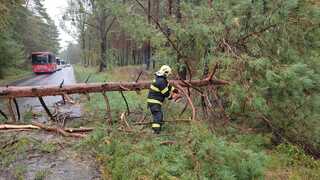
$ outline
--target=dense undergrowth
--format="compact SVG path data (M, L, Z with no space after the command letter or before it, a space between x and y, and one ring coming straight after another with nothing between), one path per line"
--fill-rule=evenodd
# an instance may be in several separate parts
M98 94L90 96L90 101L85 103L85 115L90 123L98 127L91 135L77 146L80 151L90 152L98 160L105 179L221 179L319 179L320 162L307 155L299 147L286 143L275 146L272 142L272 135L268 133L259 133L255 131L241 132L233 126L209 128L208 121L189 123L166 124L163 133L158 136L153 135L149 127L133 126L131 132L123 132L118 130L120 112L125 112L126 107L119 92L112 92L108 94L113 112L113 119L115 123L113 127L106 126L105 119L105 106L102 96ZM75 70L78 81L85 81L90 74L90 82L101 81L131 81L133 72L137 72L136 67L128 67L116 68L105 73L96 73L95 69L77 66ZM141 111L150 119L145 103L146 92L142 91L140 95L134 92L125 93L132 112ZM183 108L168 101L165 106L165 119L177 119L177 113ZM129 123L136 121L140 116L131 115L127 118ZM184 118L190 116L187 111ZM143 78L151 78L150 75Z
M13 82L17 80L20 80L26 77L32 76L33 72L32 73L31 68L19 68L9 67L11 68L7 68L4 72L3 70L3 79L0 79L0 86L4 86Z

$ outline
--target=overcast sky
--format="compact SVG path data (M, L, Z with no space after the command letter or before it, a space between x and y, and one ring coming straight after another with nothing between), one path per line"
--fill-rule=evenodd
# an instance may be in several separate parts
M62 19L63 12L67 7L67 1L69 0L45 0L44 3L44 5L47 10L47 12L50 16L55 22L59 30L60 34L60 45L63 49L64 48L67 46L68 42L75 42L75 40L67 33L60 28L59 21L60 20Z

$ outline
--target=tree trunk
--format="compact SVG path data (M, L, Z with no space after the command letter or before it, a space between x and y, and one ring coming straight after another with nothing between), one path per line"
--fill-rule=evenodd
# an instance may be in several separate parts
M160 19L160 0L154 0L155 4L155 11L154 9L155 14L155 18L158 23Z
M183 66L180 66L179 70L178 74L179 72L179 77L184 80L186 80L187 76L187 69L186 65L181 65ZM180 0L177 0L176 3L177 8L176 15L177 19L177 23L181 23L182 16L181 13L181 5ZM177 62L179 63L181 59L181 55L179 54L177 54ZM179 47L179 39L177 39L177 47ZM189 73L191 73L190 71Z
M211 8L212 8L212 0L208 0L208 7Z
M61 88L58 86L51 85L45 86L34 86L18 87L14 86L4 87L0 87L0 98L5 98L28 97L54 96L66 94L92 93L112 91L137 91L145 89L149 89L150 85L151 85L152 81L141 81L137 82L119 82L97 83L82 83L71 85L66 85ZM189 84L195 87L199 87L211 85L225 85L229 83L223 80L209 79L213 76L209 76L211 77L201 80L196 80L188 81ZM179 80L171 80L170 84L174 86L188 87L189 85Z
M176 14L177 19L177 23L181 23L182 16L181 11L181 5L180 0L176 0L177 9Z
M101 52L100 53L101 58L100 61L99 72L100 72L104 71L107 67L107 65L105 61L106 61L106 57L107 45L106 43L107 39L106 35L104 35L101 40L100 47Z
M81 38L81 51L83 64L86 66L87 65L86 50L86 44L85 37L84 33L82 33Z
M168 0L168 9L167 10L168 16L172 16L172 0Z
M183 65L179 67L179 71L178 72L179 76L182 80L186 80L187 78L187 69L186 65ZM179 57L178 58L179 60Z
M150 68L151 51L151 48L150 39L148 39L146 43L146 45L144 53L145 62L146 66L146 70L149 70ZM148 0L148 24L151 24L151 0Z

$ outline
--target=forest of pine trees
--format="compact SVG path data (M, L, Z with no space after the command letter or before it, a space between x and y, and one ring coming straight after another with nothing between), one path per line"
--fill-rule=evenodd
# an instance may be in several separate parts
M30 65L30 54L34 51L50 51L56 53L59 51L58 32L57 27L54 22L49 16L44 8L42 0L30 0L26 1L22 0L14 0L10 1L2 0L0 2L0 79L3 77L7 69L11 67L19 69Z
M268 144L276 151L285 146L288 154L300 153L300 149L308 156L313 160L320 158L320 15L320 4L318 0L68 0L68 5L61 16L61 27L76 38L76 42L71 43L61 52L61 56L67 59L73 64L79 64L76 74L83 79L96 75L101 82L119 80L110 78L108 73L114 73L116 67L127 73L125 66L140 65L149 73L164 64L170 65L175 71L174 78L188 79L205 77L210 69L217 67L215 77L231 83L222 87L212 87L216 93L215 103L222 106L216 114L225 114L228 124L222 124L221 116L200 117L209 126L219 127L226 139L236 138L233 132L239 129L252 132L253 136L244 141L256 140L260 137L268 138ZM219 177L231 177L228 179L255 179L261 175L260 170L253 173L252 169L262 166L261 153L244 157L252 160L252 162L241 159L238 155L243 154L236 143L226 144L207 129L203 130L192 125L189 132L195 139L189 141L181 137L184 146L176 146L176 151L166 147L161 149L168 155L150 148L160 143L156 141L151 146L148 139L131 152L126 152L127 148L133 146L126 136L99 130L83 143L89 143L94 152L100 152L97 159L111 167L120 177L130 177L130 173L123 176L122 167L129 167L131 161L140 165L146 158L150 158L149 162L159 165L152 155L167 158L168 165L174 157L181 166L157 173L180 174L176 177L200 177L192 171L201 168L201 177L212 179ZM8 68L24 68L28 63L31 51L47 50L59 53L58 31L54 22L45 11L42 0L16 1L0 0L0 79L4 77ZM193 98L198 109L201 105L201 96ZM193 169L188 173L174 171L180 169ZM93 96L92 104L103 100ZM137 149L143 153L145 149L153 153L140 155ZM114 102L114 107L120 107L119 101ZM89 112L96 115L97 109L93 109ZM146 166L138 172L143 172L150 167ZM216 154L221 155L221 159L214 159ZM91 73L87 77L83 77L87 71ZM236 175L227 173L233 169ZM191 158L192 164L184 163ZM154 172L148 172L156 179ZM219 163L228 165L219 167ZM211 162L207 157L214 157ZM133 153L130 157L125 153ZM204 166L197 167L198 163ZM301 160L296 158L294 162ZM141 101L146 102L139 96ZM216 174L210 172L221 172ZM243 167L246 171L242 172Z
M219 70L218 77L232 82L230 86L220 89L221 96L226 97L225 104L228 113L233 121L268 130L273 133L275 142L279 143L285 139L295 144L299 144L311 154L319 156L320 108L319 84L320 80L319 66L320 38L320 5L317 1L291 0L230 0L226 1L218 0L188 0L184 1L176 0L151 1L147 0L118 1L110 0L72 0L64 17L65 21L70 21L78 30L78 40L81 51L81 64L88 66L99 66L99 72L114 65L145 64L148 69L152 63L156 65L167 64L174 66L184 77L186 72L194 76L201 74L210 66L219 63Z

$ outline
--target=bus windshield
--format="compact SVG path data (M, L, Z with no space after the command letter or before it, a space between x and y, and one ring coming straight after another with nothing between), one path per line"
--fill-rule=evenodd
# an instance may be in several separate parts
M32 64L47 64L48 62L48 55L37 54L33 54L32 57Z

